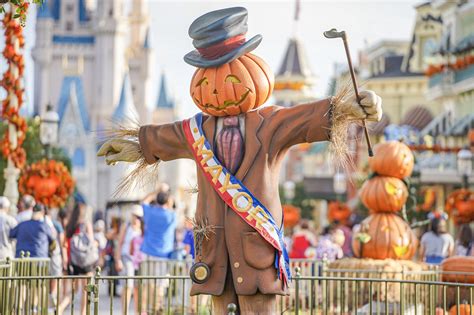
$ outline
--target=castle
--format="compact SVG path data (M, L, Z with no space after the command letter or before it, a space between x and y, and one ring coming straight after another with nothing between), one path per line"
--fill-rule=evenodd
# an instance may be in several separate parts
M36 41L32 53L35 66L35 79L34 108L35 114L42 114L50 103L60 116L60 145L71 158L78 191L82 194L88 203L96 208L103 208L110 201L119 181L126 173L129 166L121 165L107 167L103 159L96 157L97 146L105 135L104 130L109 129L113 123L126 124L131 122L148 123L161 123L176 120L175 104L166 91L165 79L162 74L160 95L154 107L148 104L156 92L150 75L153 70L153 53L150 43L149 24L150 20L146 0L135 0L126 3L130 5L128 17L124 12L125 0L47 0L38 9L36 27ZM174 174L166 177L172 187L176 185L178 165L170 165L163 168L163 174ZM135 199L142 197L143 193L138 191L122 198Z

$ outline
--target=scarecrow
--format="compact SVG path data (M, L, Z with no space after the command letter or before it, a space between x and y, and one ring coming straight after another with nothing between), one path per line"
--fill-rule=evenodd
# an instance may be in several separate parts
M123 130L103 144L98 154L106 157L106 163L114 164L120 161L138 162L137 171L131 176L140 177L139 173L145 166L181 158L193 159L197 165L198 197L195 218L196 259L191 271L193 282L190 295L207 294L213 295L213 305L215 314L225 314L228 303L236 303L241 314L273 314L276 308L276 295L287 295L290 276L288 256L283 240L282 211L278 190L278 177L285 154L292 145L329 140L338 153L344 151L348 123L363 119L376 122L381 116L381 99L373 92L363 91L359 94L360 102L355 97L345 93L323 100L287 108L276 106L261 107L270 97L274 83L274 77L268 65L260 58L250 53L260 44L263 36L257 35L246 41L248 11L240 6L210 12L196 19L188 30L196 49L185 56L184 60L197 69L191 81L190 92L192 99L202 112L189 119L168 124L142 126L134 130Z

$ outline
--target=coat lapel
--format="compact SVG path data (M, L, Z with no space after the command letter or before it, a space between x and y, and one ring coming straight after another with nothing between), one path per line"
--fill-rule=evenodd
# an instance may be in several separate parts
M245 114L245 152L243 160L240 167L235 175L239 180L243 181L259 152L261 148L261 142L258 137L260 128L263 122L264 118L260 114L258 110Z
M204 115L205 119L203 123L203 128L204 134L211 146L211 148L214 148L214 141L216 129L216 121L217 117L211 116L205 116Z

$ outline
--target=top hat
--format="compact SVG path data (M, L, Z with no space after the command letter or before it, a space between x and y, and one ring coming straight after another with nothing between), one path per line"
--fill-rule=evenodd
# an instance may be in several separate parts
M233 7L209 12L196 19L191 25L188 32L193 41L193 45L197 49L190 52L184 56L185 62L194 66L202 68L217 67L223 64L230 62L255 49L260 43L262 39L262 35L257 35L246 41L245 35L248 28L247 24L248 14L247 10L242 7Z

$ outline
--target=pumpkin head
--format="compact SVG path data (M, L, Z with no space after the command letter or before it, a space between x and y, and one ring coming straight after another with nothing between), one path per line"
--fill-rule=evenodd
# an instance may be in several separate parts
M395 212L400 211L407 199L408 195L408 190L404 182L397 178L393 177L379 176L375 176L364 183L360 191L360 198L363 204L373 212Z
M237 115L247 112L264 104L271 94L274 86L274 76L268 65L260 58L252 54L248 53L230 62L214 68L198 68L194 74L190 87L190 94L195 104L204 112L213 116L222 116Z
M449 315L470 315L471 313L471 309L470 304L466 304L468 303L464 304L460 304L459 307L459 313L457 310L457 305L452 306L450 310L449 311Z
M377 259L388 259L386 258L409 260L414 256L418 245L418 241L414 233L405 221L395 214L381 213L377 213L371 215L362 222L359 234L364 234L368 235L367 242L361 242L359 237L354 237L352 243L354 254L358 257Z
M408 146L401 142L397 141L388 141L388 142L377 144L374 149L375 151L374 157L369 158L369 165L372 171L380 175L396 177L397 178L402 179L411 175L414 165L414 157Z

